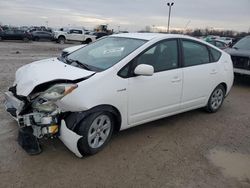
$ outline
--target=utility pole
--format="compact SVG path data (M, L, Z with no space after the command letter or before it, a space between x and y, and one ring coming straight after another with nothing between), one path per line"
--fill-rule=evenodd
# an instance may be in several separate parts
M174 2L170 2L172 3L167 3L167 4L169 8L168 22L168 26L167 31L169 33L170 20L171 12L171 8L174 4Z

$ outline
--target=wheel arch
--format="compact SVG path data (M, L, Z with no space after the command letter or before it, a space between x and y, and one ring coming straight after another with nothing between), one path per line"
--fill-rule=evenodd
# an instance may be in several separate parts
M89 38L86 38L85 42L87 43L91 43L93 40L92 39L88 37Z
M227 88L228 90L227 84L224 82L223 82L218 85L222 85L223 86L225 90L225 95L227 92Z
M220 85L222 85L225 90L225 96L227 93L228 88L226 83L224 82L222 82L217 85L211 90L209 95L206 101L206 105L207 104L211 95L216 88Z
M62 37L62 38L66 39L66 37L65 36L61 34L61 35L58 36L58 39Z
M113 115L115 122L114 129L115 131L119 131L121 127L121 120L122 122L121 114L117 108L111 105L105 104L101 105L99 105L92 108L88 110L80 112L73 112L67 113L66 117L65 118L66 124L69 129L75 132L77 131L80 124L83 120L91 114L94 113L99 112L103 112L103 111L111 113Z

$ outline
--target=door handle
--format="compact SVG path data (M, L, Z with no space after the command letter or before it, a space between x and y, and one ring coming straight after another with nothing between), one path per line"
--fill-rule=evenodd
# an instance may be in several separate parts
M180 82L181 80L181 78L177 76L175 77L170 81L173 83Z
M217 70L215 69L211 69L213 70L209 73L212 74L217 74Z

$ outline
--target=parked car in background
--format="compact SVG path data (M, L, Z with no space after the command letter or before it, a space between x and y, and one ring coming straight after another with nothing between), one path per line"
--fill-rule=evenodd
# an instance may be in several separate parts
M96 36L96 39L98 39L105 36L110 35L106 32L93 32L95 33L91 33Z
M32 154L36 154L41 152L38 139L58 136L68 148L78 156L95 154L104 148L107 144L115 130L123 130L138 125L183 112L203 107L209 112L216 112L221 106L225 97L229 92L233 83L233 68L230 55L207 43L194 38L182 35L147 33L131 33L127 34L112 35L99 40L75 51L65 57L46 59L23 66L17 70L14 83L5 94L6 101L5 105L7 110L18 122L20 126L19 137L19 143L24 149Z
M5 31L0 31L0 40L19 40L28 41L32 39L32 37L31 33L26 31L20 30L3 30Z
M53 38L53 36L51 32L41 31L35 31L31 33L32 35L32 40L36 41L43 40L50 40L50 42Z
M221 36L209 35L203 38L203 40L205 40L207 42L221 38L219 37Z
M43 31L52 33L52 28L50 28L43 26L35 26L28 28L29 33L30 32L39 31Z
M249 75L250 75L250 36L246 36L240 40L235 44L234 44L232 48L227 49L226 52L230 54L232 59L234 68L234 72L238 74Z
M228 44L222 41L218 40L212 40L208 41L209 43L221 49L222 50L223 50L229 47Z
M229 37L220 37L218 40L222 41L228 45L229 47L233 42L233 38Z
M54 38L58 43L63 44L67 41L77 41L88 44L96 40L96 36L92 35L86 35L84 29L67 29L69 30L64 30L54 31L53 34Z

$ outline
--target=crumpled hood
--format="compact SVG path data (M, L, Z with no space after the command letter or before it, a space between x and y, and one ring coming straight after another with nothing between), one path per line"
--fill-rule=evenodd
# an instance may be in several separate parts
M56 58L49 58L51 59L47 59L39 61L34 62L26 65L18 69L16 73L15 82L14 84L17 85L16 92L17 90L17 95L26 96L28 96L36 86L41 84L44 83L56 80L74 80L87 77L93 74L94 72L83 69L69 65L66 64L60 61Z

